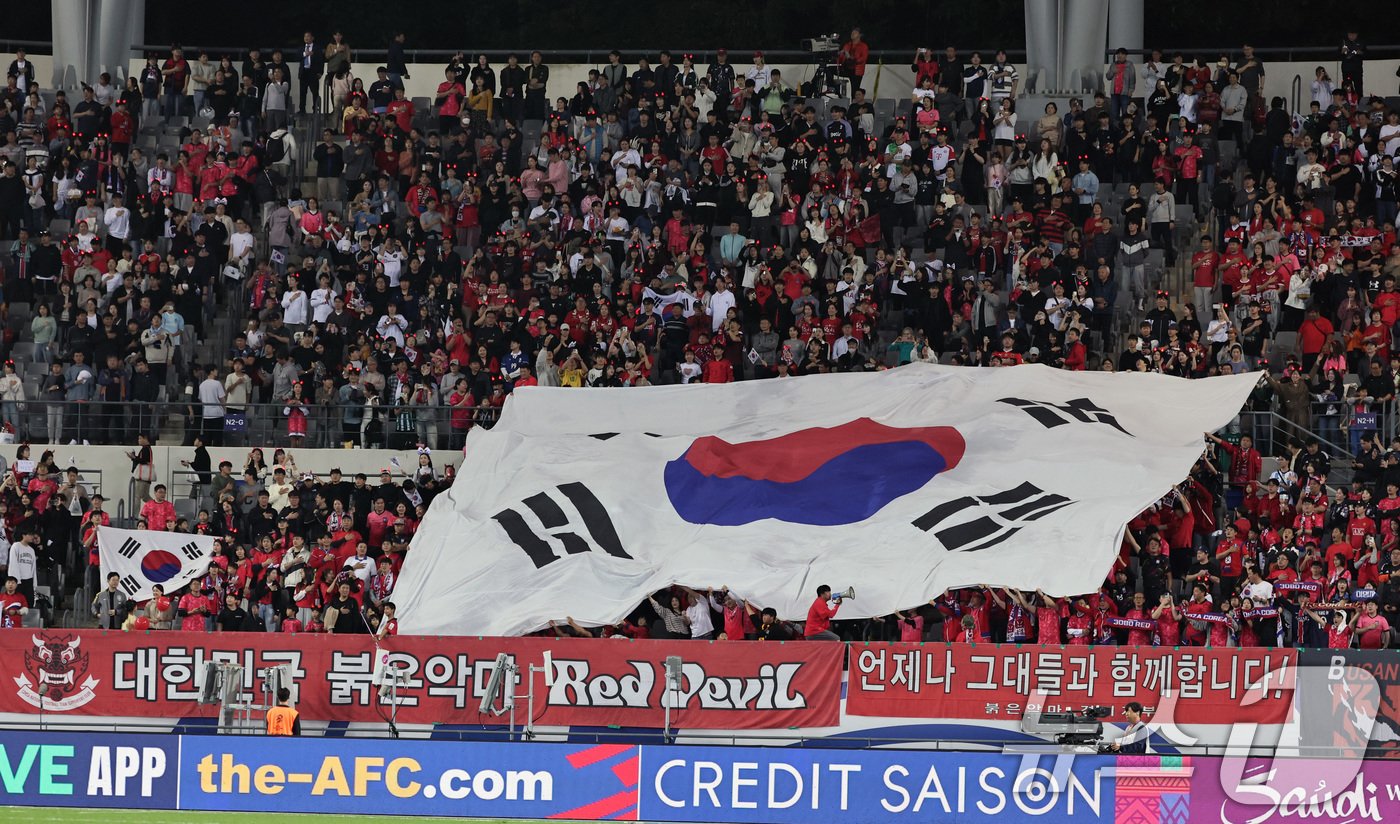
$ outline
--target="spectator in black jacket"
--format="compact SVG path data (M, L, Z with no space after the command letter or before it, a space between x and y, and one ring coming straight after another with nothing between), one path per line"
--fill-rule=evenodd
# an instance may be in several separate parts
M26 202L22 180L14 163L5 162L0 177L0 239L10 239L18 237Z
M336 596L327 605L324 621L327 631L336 634L367 634L369 631L358 601L352 596L352 584L346 580L339 584Z

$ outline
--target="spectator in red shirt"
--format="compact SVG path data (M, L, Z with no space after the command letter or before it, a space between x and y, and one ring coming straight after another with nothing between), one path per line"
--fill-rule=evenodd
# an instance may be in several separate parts
M1163 593L1158 604L1151 612L1152 619L1157 621L1157 632L1158 640L1161 646L1170 648L1178 644L1180 625L1183 614L1174 601L1172 595Z
M1062 606L1059 601L1046 595L1043 591L1038 589L1036 593L1039 599L1039 603L1035 611L1035 617L1037 628L1037 643L1044 645L1058 645L1062 643L1061 631Z
M1305 608L1305 614L1317 622L1319 626L1326 626L1328 634L1328 648L1333 649L1346 649L1351 647L1354 630L1361 613L1356 610L1336 609L1332 610L1330 624L1317 612L1310 608ZM1350 610L1351 616L1347 617Z
M1148 621L1152 620L1146 607L1146 600L1144 594L1136 591L1133 596L1132 605L1126 613L1124 617L1128 619L1143 621ZM1128 645L1139 646L1150 646L1152 641L1153 630L1132 628L1128 631L1127 640Z
M755 631L750 616L753 609L747 602L741 602L726 588L720 591L720 597L716 597L716 591L712 587L708 592L708 599L712 608L722 613L724 630L723 640L743 640L751 637Z
M1080 332L1078 328L1072 327L1066 332L1065 345L1065 352L1063 368L1070 371L1085 371L1087 364L1087 349L1080 339Z
M1378 605L1374 600L1363 604L1360 612L1354 619L1358 647L1365 649L1380 649L1385 645L1386 635L1390 631L1390 626L1386 618L1380 615Z
M1066 624L1066 633L1069 645L1080 646L1086 646L1091 644L1093 627L1092 611L1086 598L1080 597L1073 601Z
M1326 318L1321 317L1316 304L1308 308L1305 319L1299 327L1298 342L1303 355L1303 370L1308 372L1312 369L1324 347L1332 338L1335 333L1334 325Z
M375 499L372 505L373 509L366 517L366 522L368 529L368 545L375 550L381 550L385 538L389 533L396 518L395 514L386 510L386 503L383 496Z
M1347 541L1353 549L1360 549L1363 545L1367 536L1375 534L1377 529L1376 522L1367 515L1367 508L1365 503L1359 501L1353 505L1351 515L1347 523ZM1350 555L1347 560L1351 560Z
M922 642L925 623L925 619L919 610L912 610L907 614L897 610L894 614L900 630L900 641L912 643Z
M1208 600L1209 594L1205 586L1198 583L1192 587L1192 597L1185 605L1182 611L1186 618L1186 625L1182 639L1185 644L1192 646L1203 646L1207 644L1210 622L1199 620L1193 620L1192 616L1211 613L1215 611L1214 605Z
M167 489L164 484L157 484L153 489L153 498L142 505L139 515L146 520L149 529L157 531L167 531L173 526L176 520L175 508L171 502L166 499Z
M1245 544L1238 532L1238 528L1234 523L1226 525L1223 536L1216 549L1215 559L1219 567L1222 594L1233 592L1243 571L1242 567Z
M1215 295L1218 282L1218 270L1221 260L1220 255L1214 250L1212 237L1206 235L1201 238L1201 249L1193 254L1191 264L1193 275L1194 303L1198 318L1211 318L1216 314L1210 310L1217 299Z
M1207 438L1224 449L1231 459L1227 480L1229 485L1226 497L1226 508L1233 511L1238 508L1251 481L1256 481L1262 470L1262 456L1253 446L1253 438L1249 435L1242 435L1237 446L1226 441L1213 434L1208 434Z
M714 358L702 366L703 383L726 383L733 382L735 378L733 364L723 356L723 346L716 345L712 347Z
M819 640L840 641L839 636L831 630L831 622L841 605L840 596L833 596L829 585L820 585L817 590L817 597L809 609L804 634L806 640Z
M1192 131L1182 131L1182 144L1175 149L1173 153L1176 159L1176 167L1179 173L1178 190L1179 202L1186 202L1194 207L1199 205L1199 191L1202 178L1201 163L1203 156L1202 148L1194 144L1194 137ZM1188 82L1187 89L1191 88Z
M862 88L863 80L869 55L869 46L863 41L861 31L858 27L851 31L850 39L842 47L838 55L838 65L843 75L851 80L852 93Z

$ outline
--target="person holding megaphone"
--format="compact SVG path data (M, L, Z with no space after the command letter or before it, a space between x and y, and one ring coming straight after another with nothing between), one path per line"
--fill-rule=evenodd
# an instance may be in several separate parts
M839 609L844 598L854 598L853 587L842 593L833 594L830 586L824 584L818 587L816 600L809 609L804 633L806 640L841 641L839 637L831 628L831 622Z

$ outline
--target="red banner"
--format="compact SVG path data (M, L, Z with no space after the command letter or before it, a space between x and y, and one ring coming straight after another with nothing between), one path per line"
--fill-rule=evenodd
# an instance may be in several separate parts
M678 728L745 729L835 726L838 722L843 644L588 640L584 639L394 637L381 647L408 677L400 691L398 720L403 723L505 724L508 720L480 714L479 705L499 652L512 654L521 674L517 691L517 723L524 724L527 666L542 664L545 649L553 653L553 684L547 687L543 673L534 674L536 724L547 726L603 726L662 727L665 701L671 704L671 725ZM218 707L196 704L205 661L224 661L242 664L246 700L263 703L257 669L288 664L296 686L297 709L308 719L382 723L389 711L372 682L377 659L375 643L366 635L139 633L40 630L0 632L0 712L45 713L76 715L169 717L214 716ZM663 660L677 654L684 661L679 691L667 693Z
M1121 720L1124 704L1137 700L1158 718L1165 710L1176 723L1220 723L1231 722L1284 723L1290 711L1297 655L1295 650L1125 647L1061 647L976 644L900 643L852 646L847 699L847 714L866 716L1017 720L1026 712L1063 712L1091 706L1110 706L1113 720Z

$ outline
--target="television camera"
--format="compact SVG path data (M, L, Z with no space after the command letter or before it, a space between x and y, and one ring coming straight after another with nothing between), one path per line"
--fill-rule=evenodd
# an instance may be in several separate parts
M837 57L842 45L840 34L833 33L800 40L801 49L817 56L817 67L810 82L805 84L804 96L811 97L827 96L838 97L849 97L846 91L846 79L841 77Z
M802 49L817 54L829 53L833 55L839 51L841 44L840 35L836 33L821 35L799 41Z
M1095 751L1104 751L1102 719L1111 715L1111 708L1103 706L1092 706L1079 713L1073 711L1028 713L1022 719L1021 732L1044 736L1053 736L1056 743L1066 747L1091 748Z

